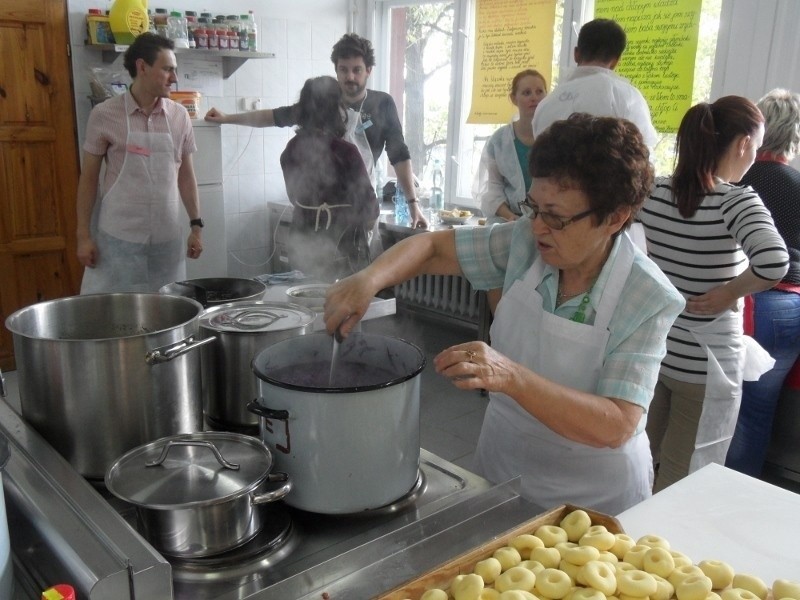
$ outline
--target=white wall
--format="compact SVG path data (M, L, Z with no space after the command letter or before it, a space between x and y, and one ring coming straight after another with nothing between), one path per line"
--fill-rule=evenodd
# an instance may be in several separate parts
M296 100L303 83L308 77L335 73L330 58L331 47L347 30L353 16L350 0L226 0L223 10L214 3L199 4L185 0L171 0L168 4L150 1L149 7L231 14L244 14L254 9L258 27L258 51L274 53L276 58L247 60L230 78L223 81L221 97L203 97L200 115L213 105L226 112L239 112L242 97L260 97L264 108L286 105ZM223 125L224 195L229 253L228 276L251 276L268 272L271 252L267 206L267 201L288 202L278 159L293 131L287 128L258 129ZM86 124L91 107L87 72L90 67L103 65L101 53L85 46L85 16L89 8L109 9L112 1L68 0L70 33L79 141L83 142ZM121 69L121 56L113 64ZM182 57L179 53L178 68Z

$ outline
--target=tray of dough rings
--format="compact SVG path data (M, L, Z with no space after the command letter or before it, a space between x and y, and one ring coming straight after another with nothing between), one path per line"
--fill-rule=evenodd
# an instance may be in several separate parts
M776 579L771 590L757 575L735 572L729 564L712 558L695 563L687 556L670 546L668 539L655 535L647 535L635 540L625 534L617 518L571 505L562 505L521 524L513 529L380 596L378 600L608 600L612 598L635 600L800 600L800 582L786 579Z

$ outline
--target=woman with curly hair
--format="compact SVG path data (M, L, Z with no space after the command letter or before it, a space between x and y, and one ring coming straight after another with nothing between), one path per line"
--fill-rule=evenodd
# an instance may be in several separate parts
M712 461L723 465L737 419L747 350L748 367L757 367L757 359L769 364L769 358L743 334L742 316L743 296L774 287L788 270L787 249L760 197L748 186L735 185L752 165L764 135L764 117L750 100L737 96L725 96L712 103L701 103L689 109L679 127L677 138L678 161L672 177L658 178L638 218L645 227L648 253L686 299L686 310L678 317L667 338L667 350L648 416L647 431L658 470L654 491L659 491Z
M665 337L685 302L656 265L634 245L625 232L651 187L653 172L648 151L636 126L622 119L577 114L555 123L535 140L528 165L534 182L525 209L528 217L490 226L440 231L409 237L391 248L367 268L331 287L324 307L327 331L347 334L365 312L374 293L420 274L464 275L476 289L504 288L491 329L491 346L477 340L447 348L434 359L435 370L461 389L488 389L490 397L476 452L476 471L496 484L521 475L521 494L542 510L567 502L616 514L651 495L652 463L643 423L665 348Z

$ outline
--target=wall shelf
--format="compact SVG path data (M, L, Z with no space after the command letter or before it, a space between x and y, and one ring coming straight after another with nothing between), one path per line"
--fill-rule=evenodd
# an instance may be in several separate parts
M174 51L177 57L183 54L207 58L222 58L223 78L227 79L246 61L250 59L259 59L276 58L274 53L232 50L216 50L181 48L175 48ZM85 47L101 51L103 62L112 63L123 53L128 49L128 45L110 44L86 44Z

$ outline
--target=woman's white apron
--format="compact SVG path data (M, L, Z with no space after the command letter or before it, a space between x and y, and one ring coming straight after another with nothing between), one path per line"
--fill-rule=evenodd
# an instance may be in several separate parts
M566 502L616 514L650 496L653 481L652 462L646 435L643 431L618 448L596 448L569 440L557 434L520 407L512 398L492 392L476 450L476 470L490 480L499 483L521 475L521 494L543 510ZM545 273L545 264L539 257L523 279L515 282L502 297L491 331L492 344L495 349L550 380L587 392L594 392L600 375L609 334L608 326L633 263L634 247L627 235L623 235L620 247L598 306L593 325L577 323L545 312L542 299L536 288Z

